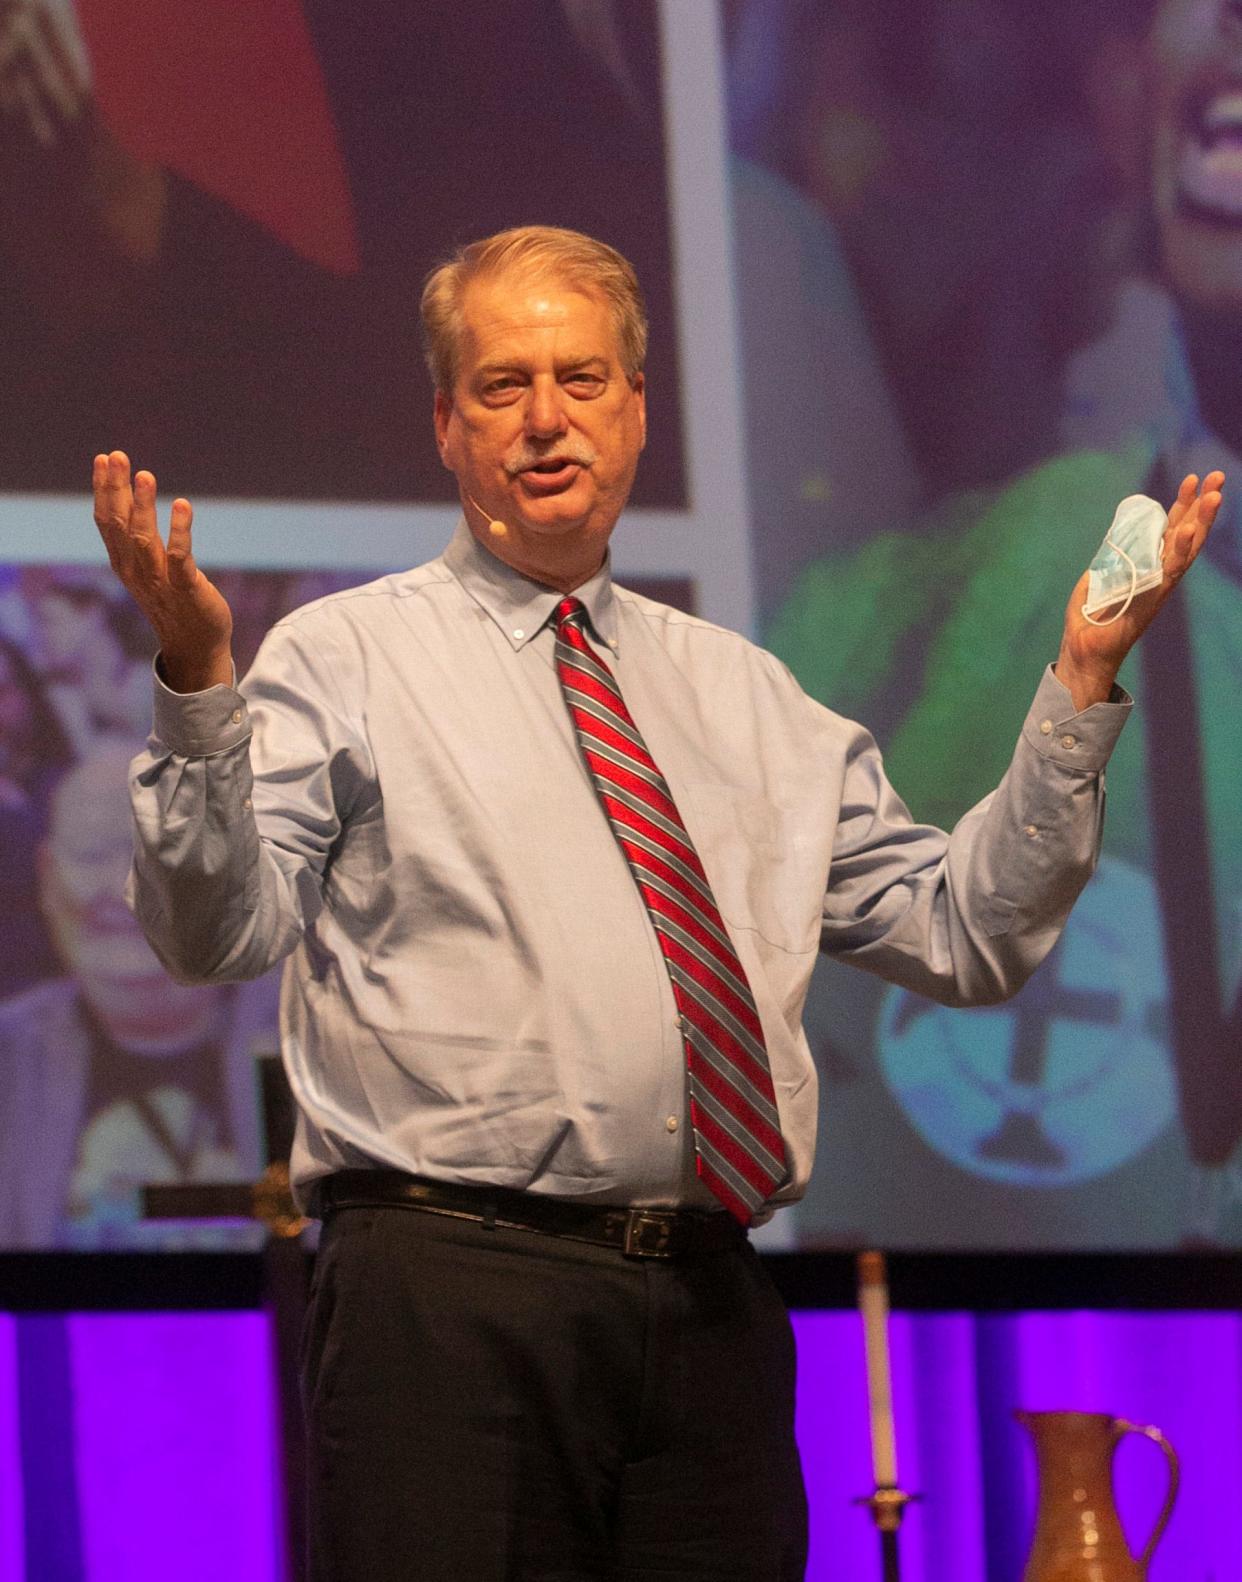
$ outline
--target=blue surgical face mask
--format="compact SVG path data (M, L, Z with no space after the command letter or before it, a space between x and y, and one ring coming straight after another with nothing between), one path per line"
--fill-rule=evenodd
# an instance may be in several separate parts
M1088 590L1081 614L1094 625L1110 624L1122 616L1138 594L1160 585L1163 579L1162 563L1167 515L1160 503L1142 495L1133 495L1122 500L1101 546L1090 566ZM1121 607L1104 620L1095 619L1098 611L1118 603Z

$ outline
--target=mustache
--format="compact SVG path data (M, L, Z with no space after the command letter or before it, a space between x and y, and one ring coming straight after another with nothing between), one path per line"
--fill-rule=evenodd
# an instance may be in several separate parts
M572 440L567 442L537 449L525 442L520 442L504 459L502 464L506 473L512 477L539 464L553 459L585 466L592 466L597 459L597 453L583 441Z

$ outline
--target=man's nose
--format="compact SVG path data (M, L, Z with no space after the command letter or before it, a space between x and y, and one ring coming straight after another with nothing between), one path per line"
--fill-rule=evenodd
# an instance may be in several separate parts
M566 431L567 423L563 394L558 383L554 380L535 379L532 383L528 399L525 420L526 431L532 438L552 438Z

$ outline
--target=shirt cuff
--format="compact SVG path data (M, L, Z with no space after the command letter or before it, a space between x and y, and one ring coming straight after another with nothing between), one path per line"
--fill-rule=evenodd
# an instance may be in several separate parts
M245 699L235 686L219 684L200 692L181 693L171 690L161 678L158 655L153 668L154 694L154 736L174 752L187 757L203 757L229 750L248 738L252 731Z
M1114 685L1109 701L1094 704L1080 712L1076 711L1070 692L1048 665L1022 729L1023 738L1042 756L1071 769L1094 773L1103 770L1133 706L1133 699L1122 687Z

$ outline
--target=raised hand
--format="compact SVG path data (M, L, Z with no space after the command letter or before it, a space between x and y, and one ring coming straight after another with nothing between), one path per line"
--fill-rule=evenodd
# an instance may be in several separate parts
M163 676L173 691L190 692L233 680L231 649L232 616L225 598L196 565L191 544L192 507L183 497L172 503L167 544L161 538L156 513L156 480L149 471L138 471L131 480L130 461L122 451L96 455L93 466L94 519L105 544L112 568L150 623L159 641Z
M1108 697L1121 663L1199 554L1220 506L1225 476L1216 470L1200 481L1195 474L1185 477L1169 513L1163 540L1162 584L1136 597L1121 617L1105 625L1092 624L1082 614L1089 578L1085 572L1070 597L1056 673L1070 691L1079 710ZM1112 612L1107 609L1098 613L1105 618Z

